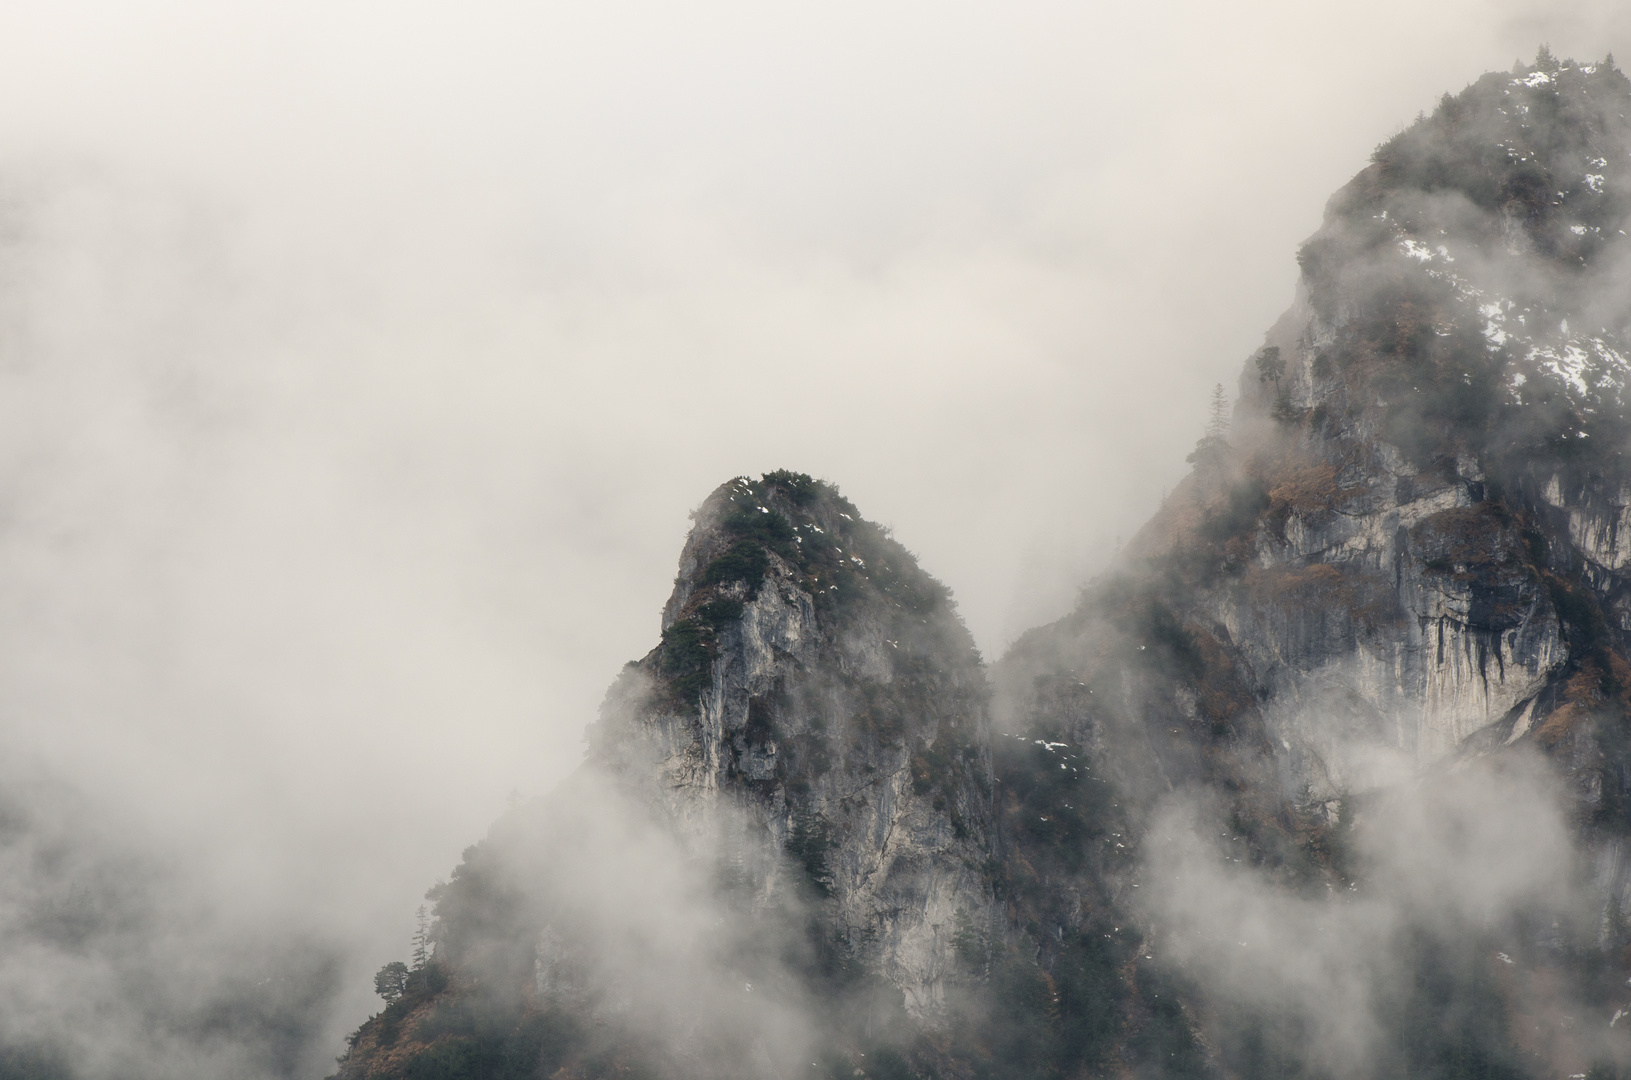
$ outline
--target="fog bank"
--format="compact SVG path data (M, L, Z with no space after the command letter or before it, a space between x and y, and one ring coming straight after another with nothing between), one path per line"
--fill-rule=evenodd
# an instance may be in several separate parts
M1039 3L988 11L902 4L805 10L625 3L542 12L516 5L21 4L0 10L0 589L0 741L24 785L47 776L126 831L83 839L98 860L133 845L167 868L156 895L190 896L227 926L278 918L341 950L336 1034L372 1009L367 973L404 950L418 898L517 791L545 792L581 757L580 734L614 673L652 645L691 507L726 477L788 467L831 479L951 586L988 657L1028 626L1057 615L1183 472L1214 381L1229 382L1291 295L1296 244L1316 227L1324 199L1415 111L1547 40L1560 56L1631 55L1631 17L1615 6L1469 2L1322 11L1288 3L1137 10Z

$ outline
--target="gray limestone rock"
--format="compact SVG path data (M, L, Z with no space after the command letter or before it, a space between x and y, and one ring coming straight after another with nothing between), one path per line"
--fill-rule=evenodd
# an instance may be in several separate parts
M593 755L638 787L659 815L690 830L697 842L729 828L734 862L750 868L749 883L770 904L779 891L808 890L845 949L900 988L910 1015L931 1021L941 1013L948 982L959 978L951 941L958 917L990 924L995 907L987 865L992 831L986 683L981 661L945 590L917 568L912 556L826 484L775 473L759 482L739 479L720 488L697 510L673 594L663 610L664 643L623 674L595 731Z

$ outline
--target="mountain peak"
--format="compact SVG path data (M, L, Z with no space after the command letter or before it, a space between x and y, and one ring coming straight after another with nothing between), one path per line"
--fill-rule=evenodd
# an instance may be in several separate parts
M850 638L866 622L894 654L905 648L908 655L932 638L972 651L972 642L957 616L948 590L920 568L914 556L881 526L869 521L832 485L798 473L776 471L755 480L740 476L718 487L693 514L694 525L682 551L675 588L663 610L661 645L644 663L659 678L678 706L695 709L698 694L710 684L710 666L720 654L721 633L740 624L767 590L774 601L758 607L758 616L772 616L781 605L807 608L795 641L785 643L796 653L801 644Z
M1376 148L1372 163L1330 200L1322 227L1299 252L1302 305L1270 333L1267 345L1292 362L1283 378L1263 379L1261 365L1249 364L1241 380L1245 399L1283 419L1329 425L1336 404L1417 458L1463 450L1500 455L1577 457L1619 447L1631 430L1626 417L1631 333L1631 81L1610 64L1559 63L1543 53L1536 63L1511 73L1488 73Z
M1232 428L1221 396L1188 478L1139 537L1137 555L1084 590L1073 614L1024 635L988 675L946 589L831 485L788 471L725 482L696 509L655 647L613 684L574 786L522 814L472 854L437 899L439 990L425 984L366 1026L342 1076L430 1076L457 1051L520 1064L514 1075L590 1076L647 1063L660 1076L988 1077L1571 1076L1631 1052L1575 1032L1610 1032L1628 1009L1631 807L1631 485L1627 345L1631 332L1631 84L1610 64L1580 65L1542 53L1535 64L1485 76L1379 147L1302 249L1298 295L1245 366ZM1537 1042L1535 1017L1569 1017L1569 1035Z

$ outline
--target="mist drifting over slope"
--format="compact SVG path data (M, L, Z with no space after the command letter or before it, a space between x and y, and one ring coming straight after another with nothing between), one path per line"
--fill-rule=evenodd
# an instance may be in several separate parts
M1205 386L1232 376L1291 291L1294 247L1317 223L1321 203L1407 115L1545 39L1562 55L1631 54L1625 16L1609 4L1556 15L1539 4L1456 4L1319 15L1289 3L1224 14L1199 5L1148 14L1037 4L987 14L902 5L803 12L626 5L544 15L509 7L149 4L77 8L15 3L0 14L0 526L3 752L29 813L19 852L43 833L86 865L121 868L96 911L158 910L124 970L179 972L207 1006L274 974L215 940L309 940L337 1003L291 1057L249 1049L246 1069L305 1076L374 1005L366 976L407 940L415 899L516 790L545 791L581 757L580 734L612 673L647 648L692 502L722 477L789 465L837 480L950 584L988 656L1026 627L1057 614L1177 478L1205 411ZM48 947L0 958L5 985L121 1008L125 975L65 961L103 947L39 932ZM12 929L29 931L55 878L21 871ZM27 1022L87 1039L83 1067L116 1071L69 1012L44 1008Z
M1631 992L1628 750L1631 472L1626 465L1624 226L1630 221L1631 81L1610 62L1577 64L1541 50L1534 63L1487 74L1385 143L1328 204L1323 225L1300 249L1297 297L1243 370L1233 424L1222 389L1189 475L1116 568L1092 581L1068 616L1031 631L984 671L943 587L831 486L787 470L727 481L696 510L656 646L618 678L592 740L591 760L618 777L597 782L592 770L502 822L432 894L434 957L420 955L398 998L354 1035L339 1078L576 1076L643 1067L656 1076L1031 1077L1614 1077L1631 1054ZM608 819L642 840L592 839Z

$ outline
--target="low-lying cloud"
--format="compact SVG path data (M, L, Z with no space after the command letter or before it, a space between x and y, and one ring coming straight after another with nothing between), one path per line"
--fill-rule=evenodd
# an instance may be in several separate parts
M1590 854L1578 848L1563 789L1545 761L1525 753L1438 766L1422 774L1401 772L1392 783L1346 799L1333 835L1334 864L1350 878L1347 887L1297 881L1255 865L1215 808L1177 799L1165 808L1148 833L1140 897L1156 928L1149 962L1167 965L1198 985L1210 1015L1201 1018L1203 1028L1238 1056L1252 1039L1263 1061L1295 1062L1333 1078L1399 1075L1426 1029L1439 1038L1459 1027L1468 1054L1489 1053L1500 1041L1478 1042L1481 1024L1492 1034L1507 1022L1528 1058L1523 1067L1572 1073L1631 1051L1611 1026L1617 1002L1571 980L1568 964L1577 950L1600 948L1604 907L1619 905L1593 878Z
M330 1043L374 1007L367 975L405 946L420 895L517 790L546 791L580 759L580 732L619 665L650 647L691 506L725 477L785 466L832 478L951 585L986 653L1058 613L1181 474L1213 381L1229 380L1291 293L1294 247L1372 146L1440 93L1549 39L1560 56L1631 50L1615 6L1461 3L1321 12L1302 4L1133 10L1037 3L983 13L855 4L805 13L624 3L581 12L359 3L227 8L176 1L82 7L22 2L0 12L0 745L25 804L45 777L96 810L59 826L85 867L161 866L128 890L166 914L145 930L154 951L89 937L83 955L140 956L130 971L195 969L232 986L248 927L338 950ZM74 1001L105 1003L119 1032L147 1023L117 961L37 980L49 942L0 957L0 979L39 1034ZM17 889L50 894L53 879L19 854Z

